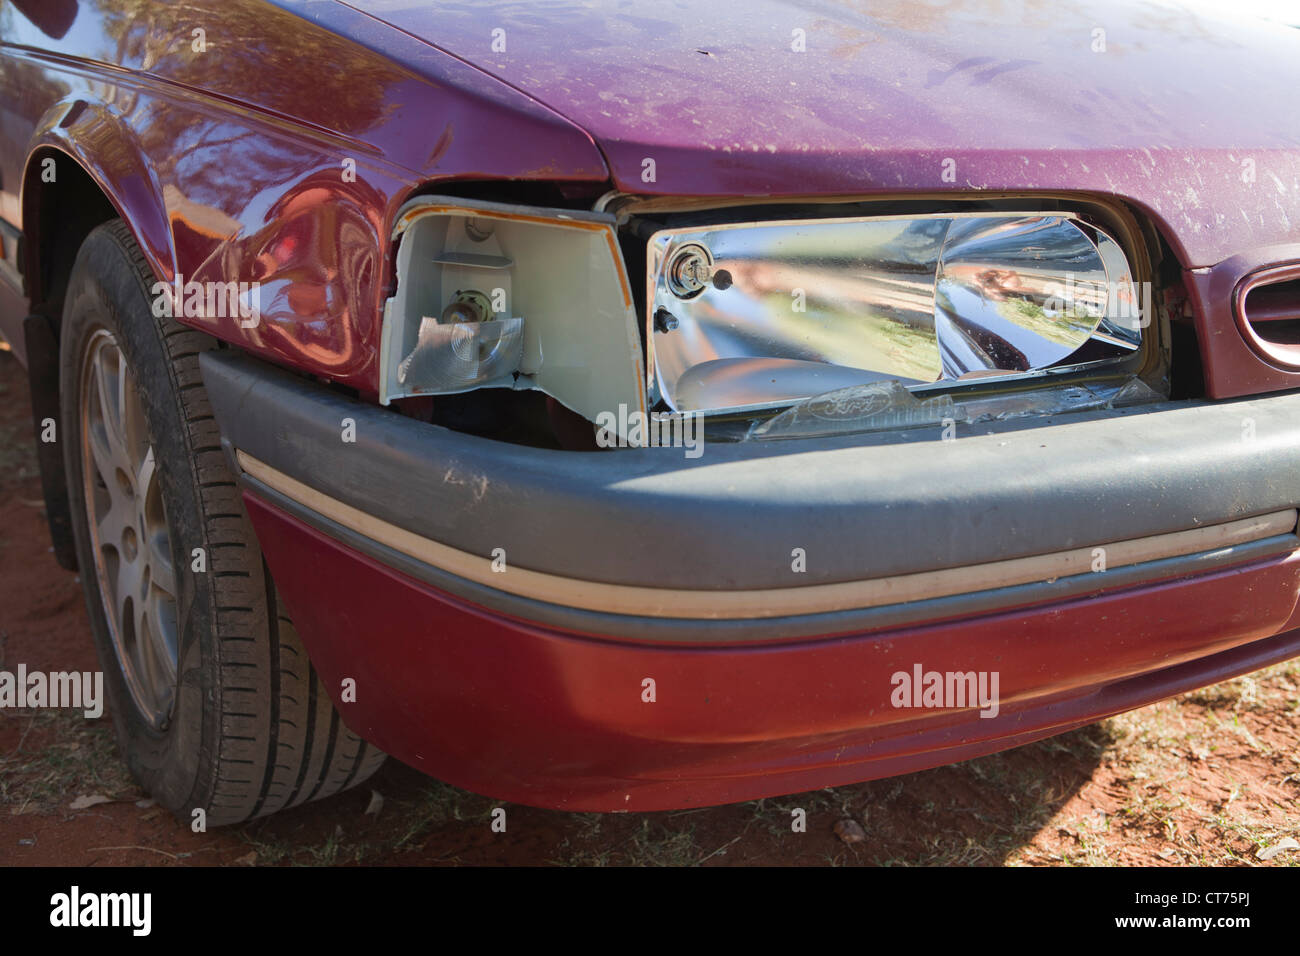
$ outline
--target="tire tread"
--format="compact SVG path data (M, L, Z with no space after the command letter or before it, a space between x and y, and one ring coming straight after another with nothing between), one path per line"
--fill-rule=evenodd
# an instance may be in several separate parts
M273 585L221 445L221 435L202 380L198 355L219 346L215 339L164 316L155 319L168 364L168 377L184 423L191 473L203 520L203 542L216 616L215 641L220 702L213 709L220 719L216 771L204 809L209 826L236 823L329 796L363 782L381 767L385 755L346 728L324 690ZM124 222L117 220L98 227L112 236L146 290L156 281L153 272Z

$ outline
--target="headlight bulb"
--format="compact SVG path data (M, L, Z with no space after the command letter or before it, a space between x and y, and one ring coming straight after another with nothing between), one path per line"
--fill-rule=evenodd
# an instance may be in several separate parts
M439 324L457 324L469 322L486 322L496 318L490 302L485 294L477 290L458 290L452 300L443 310L439 319Z
M682 246L673 253L666 271L668 288L678 299L690 299L699 295L712 278L713 259L707 248L697 243L689 243Z

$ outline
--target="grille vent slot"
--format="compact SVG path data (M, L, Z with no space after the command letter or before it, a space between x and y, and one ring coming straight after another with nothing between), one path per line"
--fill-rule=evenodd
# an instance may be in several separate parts
M1247 278L1239 288L1236 305L1237 317L1240 326L1255 349L1273 362L1300 369L1300 263L1261 271Z

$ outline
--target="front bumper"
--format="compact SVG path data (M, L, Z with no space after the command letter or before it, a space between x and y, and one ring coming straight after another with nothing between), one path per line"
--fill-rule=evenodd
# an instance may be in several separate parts
M224 437L241 469L248 509L275 580L314 662L349 726L392 755L454 784L514 802L581 810L646 810L714 804L891 775L1003 749L1300 653L1296 603L1300 566L1293 510L1300 497L1300 395L1229 403L1178 403L1015 426L979 426L946 443L916 433L753 446L712 444L698 461L670 448L579 454L507 446L434 428L358 403L239 355L205 353L203 373ZM920 709L893 707L891 675L915 669L999 673L998 715L982 718L975 707ZM1099 574L1085 562L1099 546L1116 558ZM355 702L338 694L347 677L356 681ZM804 549L806 571L792 571L793 550ZM350 417L355 441L340 439Z

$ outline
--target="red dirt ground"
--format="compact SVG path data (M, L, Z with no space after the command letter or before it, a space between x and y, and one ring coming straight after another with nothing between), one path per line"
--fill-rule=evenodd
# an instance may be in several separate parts
M1259 854L1300 832L1300 668L1295 661L1043 742L963 764L899 778L783 798L687 812L634 815L574 814L507 806L507 832L491 832L492 801L435 782L392 760L358 791L242 826L197 833L149 802L119 763L108 716L92 722L70 712L0 710L0 865L236 865L347 864L806 865L1261 864ZM79 581L56 565L49 546L35 464L25 374L10 353L0 351L0 669L96 670ZM836 824L856 820L865 839L847 844L836 834ZM1273 855L1268 865L1300 865L1300 848ZM792 833L790 810L807 810L807 832ZM107 801L74 811L72 802L92 795ZM375 793L383 806L368 814Z

